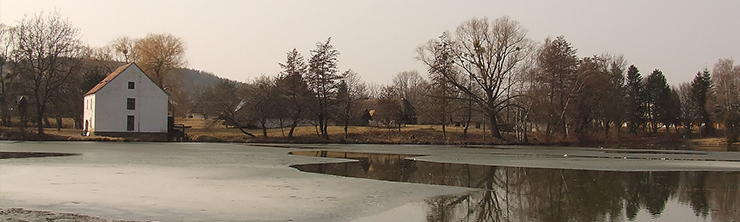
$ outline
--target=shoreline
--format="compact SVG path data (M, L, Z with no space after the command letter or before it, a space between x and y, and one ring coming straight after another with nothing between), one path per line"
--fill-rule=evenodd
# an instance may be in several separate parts
M652 149L675 150L722 151L740 151L740 143L728 145L724 142L724 138L719 136L699 138L687 138L678 133L635 134L623 133L618 140L611 139L606 141L601 140L581 142L569 140L555 140L549 142L537 140L537 136L533 136L528 142L518 141L512 138L505 140L464 140L451 133L445 141L431 134L442 132L421 132L412 130L407 132L399 133L393 137L369 133L350 133L346 139L343 135L330 135L330 140L325 140L314 135L300 135L293 138L281 137L268 137L258 136L253 138L245 135L211 136L203 134L193 134L189 140L181 143L232 143L253 144L257 143L264 144L368 144L391 145L440 145L473 146L511 145L532 146L597 147L620 149ZM164 141L154 141L136 138L94 136L83 136L69 133L78 131L73 129L66 129L59 131L48 127L44 136L39 136L32 128L22 134L18 128L0 127L0 140L13 141L80 141L103 142L166 142Z
M21 208L0 208L0 216L2 221L39 221L60 222L75 221L98 222L135 222L135 221L116 219L109 219L81 214L73 213L55 212L40 210L33 210Z

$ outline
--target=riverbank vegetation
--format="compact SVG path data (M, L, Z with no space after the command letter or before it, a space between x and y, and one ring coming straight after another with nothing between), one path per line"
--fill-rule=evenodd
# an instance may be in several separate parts
M481 128L468 129L467 139L463 137L464 127L448 126L444 134L440 125L403 125L401 129L371 126L350 126L346 137L343 126L328 126L329 140L335 143L360 144L401 144L470 145L500 145L504 144L515 145L574 146L582 146L616 148L647 149L669 149L719 151L735 151L740 150L740 143L728 146L722 137L701 137L697 133L686 135L673 131L669 132L661 131L657 133L620 134L618 141L613 134L609 139L602 138L602 134L596 134L588 141L569 140L562 138L545 140L546 135L533 132L529 132L530 142L525 144L516 139L516 135L512 133L501 133L507 139L503 140L493 138ZM267 137L262 135L262 128L242 129L260 136L253 137L247 136L238 129L224 125L222 121L217 121L193 118L179 118L175 121L191 127L186 132L190 142L245 143L293 143L302 144L327 143L315 126L300 126L295 128L293 138L287 138L288 127L267 129ZM136 138L126 138L95 136L81 136L82 130L73 128L73 120L64 118L62 128L47 127L44 136L40 137L32 128L22 133L18 127L0 127L0 140L89 141L127 142L144 141Z

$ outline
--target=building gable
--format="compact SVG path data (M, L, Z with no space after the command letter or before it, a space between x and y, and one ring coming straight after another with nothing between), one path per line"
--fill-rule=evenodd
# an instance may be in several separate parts
M94 94L103 88L121 74L125 72L126 70L130 68L134 68L136 69L148 79L150 83L156 85L156 83L145 73L135 63L129 63L127 64L122 66L118 68L113 72L111 73L105 78L86 93L85 92L84 96L88 96L89 95ZM166 94L168 94L158 86L156 87L162 92Z

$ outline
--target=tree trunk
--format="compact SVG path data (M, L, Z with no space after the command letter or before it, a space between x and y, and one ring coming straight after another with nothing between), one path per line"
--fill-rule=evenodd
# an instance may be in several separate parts
M63 123L62 124L62 119L61 115L57 115L55 119L56 119L57 126L57 130L60 131L62 127Z
M10 114L7 113L3 113L2 122L3 120L3 126L10 127L12 125L11 122L11 118Z
M83 127L83 125L82 116L76 116L74 119L74 128L77 129L82 129Z
M490 111L489 112L489 120L491 125L491 129L490 129L493 137L496 138L503 140L504 139L502 135L500 134L495 113Z
M37 131L39 136L45 135L44 134L44 129L43 122L45 118L43 116L44 110L42 105L38 104L37 107ZM48 123L48 120L47 121Z
M469 100L468 105L466 120L464 128L463 136L463 140L466 141L467 141L468 130L469 128L472 117L472 100Z
M289 133L288 134L288 138L293 138L293 134L296 127L297 127L298 121L298 120L294 118L292 123L290 127Z
M253 138L257 137L255 135L244 130L243 127L239 126L236 126L241 132Z
M324 135L324 139L327 140L329 140L329 125L328 123L324 123L324 129L322 129Z
M442 111L442 117L441 121L442 119L441 125L442 123L442 128L443 136L445 139L445 141L447 137L446 134L446 109L443 108Z
M348 137L348 125L349 124L345 123L344 130L344 138L347 139Z
M266 139L268 137L267 132L266 123L266 119L264 119L260 121L263 133L263 135Z
M283 122L283 118L281 118L283 117L279 118L279 123L283 139L284 137L285 139L285 135Z

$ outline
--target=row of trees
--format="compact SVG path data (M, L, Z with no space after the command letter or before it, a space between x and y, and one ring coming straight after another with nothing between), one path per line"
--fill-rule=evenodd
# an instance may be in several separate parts
M515 132L518 139L526 141L528 133L534 131L544 134L548 140L553 138L585 140L602 131L604 139L619 134L625 124L630 133L646 132L654 133L663 128L669 131L671 126L678 132L679 127L689 134L694 127L702 127L701 134L713 134L715 122L721 123L727 128L729 143L737 138L738 97L740 78L740 70L731 59L721 59L715 66L711 75L707 69L697 75L693 82L671 87L662 71L655 69L645 79L635 65L627 66L626 59L619 55L605 54L579 58L576 49L562 36L539 43L526 38L526 30L517 22L506 17L493 20L475 18L461 24L454 32L446 32L417 48L417 59L429 68L426 76L414 71L398 73L391 84L384 86L362 83L351 70L341 73L336 68L338 51L331 46L330 41L317 43L307 63L296 49L288 52L286 62L279 64L283 70L277 77L261 77L249 83L224 82L202 93L196 102L206 114L217 116L235 126L245 127L250 123L259 122L265 136L269 121L279 121L281 126L290 125L289 138L297 124L309 122L317 126L317 134L328 139L327 125L337 124L346 126L360 123L367 110L374 110L373 120L385 126L401 126L408 123L441 124L444 133L446 125L453 124L464 127L463 137L467 137L469 126L482 124L490 130L491 137L503 139L505 131ZM224 91L239 92L230 96L223 96Z
M698 126L701 134L712 134L716 123L723 124L729 142L735 141L740 133L740 100L737 95L740 90L740 68L730 59L720 59L710 73L708 69L698 73L692 82L670 87L663 73L656 68L644 79L636 66L628 66L623 56L606 54L578 58L576 49L562 36L539 43L526 37L527 31L517 22L506 17L496 19L474 18L463 23L452 32L445 32L417 48L417 59L428 66L427 75L412 71L397 73L392 83L384 86L362 82L353 70L339 71L337 67L339 51L331 45L331 39L317 43L307 60L295 49L288 52L285 62L279 64L282 69L278 76L262 76L248 83L225 81L189 95L180 86L175 70L185 65L185 43L180 39L168 34L152 34L140 39L121 37L114 40L108 46L96 48L83 45L78 30L57 14L41 14L20 21L15 27L2 26L2 53L0 59L0 117L4 125L10 125L12 115L18 115L23 127L29 121L37 121L41 135L47 118L73 117L80 126L82 111L82 95L122 63L135 62L161 87L170 94L172 113L198 112L217 118L250 134L244 127L261 127L266 137L267 127L290 126L286 136L291 138L297 125L315 124L318 135L328 140L328 125L344 125L345 137L349 125L366 124L369 119L383 126L400 128L403 124L440 124L445 134L447 125L454 124L464 127L463 137L467 138L468 127L481 125L489 130L492 137L503 139L506 132L514 132L519 140L527 141L528 132L536 131L550 138L586 140L601 130L606 137L619 134L625 124L630 132L657 132L659 128L683 129L686 134Z
M62 118L74 118L76 127L82 127L83 95L123 63L136 62L157 84L168 92L176 104L180 90L176 79L166 77L187 63L184 58L185 46L182 40L169 34L150 34L144 38L134 39L123 37L115 40L108 46L97 48L87 46L83 44L79 30L57 13L47 14L42 13L22 19L16 26L0 25L0 76L0 119L3 126L11 126L13 117L18 117L21 127L25 128L29 121L37 123L39 136L44 134L44 127L49 125L48 117L57 119L57 127L61 128Z
M233 81L225 80L213 86L200 91L195 97L195 103L193 111L202 113L208 117L213 117L239 129L247 135L255 136L243 129L257 125L262 129L263 136L267 137L267 128L276 123L282 128L289 125L287 137L292 138L296 127L300 124L309 122L315 125L319 136L325 139L329 139L328 126L333 123L344 123L346 135L349 124L357 124L353 107L360 98L367 98L361 85L357 73L351 70L340 72L337 67L339 51L332 46L330 38L323 42L317 43L315 49L311 50L311 56L307 62L297 49L287 52L286 62L278 64L283 68L278 77L262 76L249 83L240 83Z
M549 138L553 137L585 139L600 130L609 135L610 130L618 133L625 123L633 134L641 131L654 132L663 127L683 127L688 134L693 126L704 127L702 132L710 134L714 132L714 122L721 122L726 127L728 142L736 142L739 100L740 66L734 66L732 59L720 59L715 66L711 75L708 70L698 74L691 83L685 83L678 87L669 87L666 76L656 68L645 80L634 65L628 67L624 57L607 54L578 58L576 49L562 36L545 40L544 44L538 44L526 38L526 31L515 21L505 17L492 20L475 18L465 22L452 33L447 32L419 47L417 58L429 67L429 78L434 92L430 95L439 104L456 103L470 110L483 114L491 126L493 137L502 138L500 133L506 125L513 125L513 131L528 132L534 130L542 132ZM522 133L520 139L526 140L526 133ZM470 118L463 115L469 125Z

